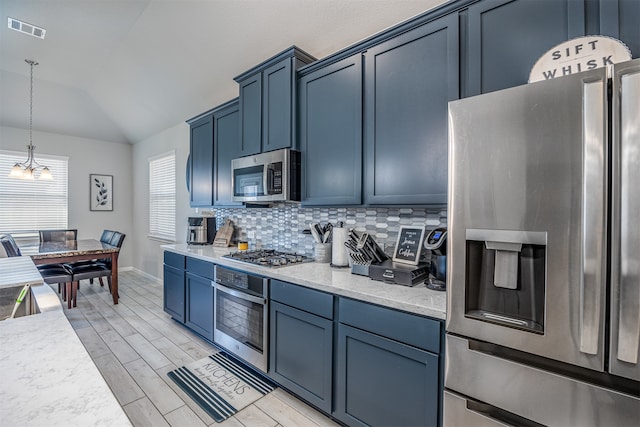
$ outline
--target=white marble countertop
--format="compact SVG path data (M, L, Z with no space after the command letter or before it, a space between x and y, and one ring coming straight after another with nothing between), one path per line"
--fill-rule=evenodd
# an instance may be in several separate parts
M131 426L130 422L66 318L57 295L48 285L42 284L31 287L42 313L0 321L0 425L5 426ZM14 257L11 263L1 260L0 277L4 277L3 271L11 271L14 286L28 282L32 284L33 272L24 259L37 271L29 257ZM21 279L18 268L26 267Z
M327 264L312 262L277 268L262 267L221 257L234 251L236 248L218 248L208 245L200 246L181 244L161 246L166 250L188 256L276 279L286 281L307 287L363 301L438 319L446 320L446 292L429 290L423 283L413 287L394 285L372 280L367 277L351 274L350 268L334 268Z
M23 286L28 283L33 285L42 284L43 280L36 267L29 256L25 256L18 257L0 258L0 287Z

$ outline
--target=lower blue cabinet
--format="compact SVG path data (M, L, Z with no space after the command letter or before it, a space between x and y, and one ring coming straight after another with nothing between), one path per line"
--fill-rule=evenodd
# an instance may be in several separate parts
M185 256L166 251L164 254L163 277L163 285L164 289L163 296L163 307L164 311L172 316L176 320L182 323L185 321Z
M172 318L182 323L208 340L213 341L214 319L214 290L213 286L214 270L214 264L209 262L171 252L165 250L164 257L164 281L163 304L164 311L172 316Z
M185 322L185 300L184 296L185 290L185 270L177 268L164 264L164 281L163 304L164 311L172 316L176 321Z
M186 275L186 307L185 324L190 328L208 340L213 341L214 313L214 288L211 279L187 272Z
M305 400L327 413L331 413L333 353L333 321L272 301L270 311L271 330L270 335L270 376L276 381Z
M337 343L338 349L336 399L336 418L351 426L438 426L439 388L439 377L438 356L429 352L343 324L339 324Z

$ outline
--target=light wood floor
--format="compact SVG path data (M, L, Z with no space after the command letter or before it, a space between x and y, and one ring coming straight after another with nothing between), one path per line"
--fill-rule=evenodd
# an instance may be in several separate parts
M247 427L270 426L296 427L301 426L338 426L332 420L279 388L222 423L218 424L210 417L169 379L167 372L210 355L217 349L186 328L171 319L162 309L163 285L130 270L119 274L119 304L113 305L107 286L101 287L97 282L92 285L87 281L82 281L77 300L77 307L70 310L64 308L65 314L96 365L134 426L178 426L182 427L211 425Z

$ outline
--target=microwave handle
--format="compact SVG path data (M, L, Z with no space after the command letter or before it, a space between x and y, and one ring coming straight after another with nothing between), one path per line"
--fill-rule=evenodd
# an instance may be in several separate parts
M270 195L274 193L275 191L274 180L275 182L275 174L273 164L269 164L266 168L266 190L265 194Z

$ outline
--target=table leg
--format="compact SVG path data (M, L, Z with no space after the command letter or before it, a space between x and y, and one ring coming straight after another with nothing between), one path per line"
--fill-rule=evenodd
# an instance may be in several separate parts
M114 251L111 255L111 267L112 271L111 272L112 280L111 289L113 301L114 304L118 304L118 265L117 267L118 253Z

